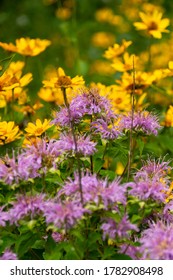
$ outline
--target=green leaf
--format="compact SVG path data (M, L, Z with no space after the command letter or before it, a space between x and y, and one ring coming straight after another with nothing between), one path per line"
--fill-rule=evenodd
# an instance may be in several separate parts
M104 160L99 158L98 158L94 160L94 168L93 168L95 173L98 173L102 167L104 163Z
M22 234L17 240L15 248L18 256L20 258L30 249L31 249L34 244L38 238L38 235L36 234L31 233L33 232L27 232L26 234Z

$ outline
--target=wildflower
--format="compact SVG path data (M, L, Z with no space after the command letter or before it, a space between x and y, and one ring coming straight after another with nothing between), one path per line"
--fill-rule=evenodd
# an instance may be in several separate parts
M160 220L155 223L150 223L150 224L149 228L143 231L142 236L140 239L141 247L140 245L140 250L142 257L142 259L165 260L173 260L173 226L171 222L171 224L162 222L161 220Z
M3 254L0 258L0 260L17 260L18 259L16 254L11 251L10 249L6 249Z
M34 196L22 195L18 195L16 201L12 202L12 206L9 211L9 219L11 224L18 224L18 221L28 216L32 219L37 215L41 214L44 211L45 207L44 203L45 204L44 200L45 196L44 194L39 194Z
M24 172L28 178L32 175L32 178L36 176L38 173L39 172L37 171L46 173L49 169L54 168L55 170L57 163L57 158L60 156L61 152L60 146L58 141L54 140L53 139L49 141L44 139L41 139L41 140L34 144L27 146L23 153L19 156L18 171L22 172L19 173L24 175ZM22 171L22 167L22 166L26 160L26 166L25 170Z
M132 121L132 117L130 112L128 115L122 117L120 124L125 129L130 130L131 128L131 126L134 131L142 132L148 135L152 134L157 135L158 133L158 131L161 127L158 120L157 116L153 114L146 111L143 111L139 112L135 112L133 118L133 123Z
M77 147L77 152L85 156L88 156L93 154L96 150L95 145L96 147L96 143L95 143L92 141L91 141L89 136L78 136L76 137ZM57 141L59 149L64 152L76 152L75 144L73 136L69 134L68 135L64 134L62 134L61 136L60 134L60 139L58 140Z
M38 120L37 118L35 126L33 123L29 122L26 128L25 127L25 131L26 131L28 136L40 136L48 129L53 125L50 124L50 120L44 119L44 120L43 124L39 118Z
M129 112L131 108L131 104L130 95L126 90L117 89L116 85L113 85L109 87L109 92L108 97L111 103L113 111L115 111L115 113L125 112Z
M11 185L15 183L18 183L19 181L17 168L17 164L15 156L13 154L13 156L11 159L7 154L2 161L1 159L0 162L0 180L6 184L9 185Z
M97 178L95 174L91 175L92 174L85 174L87 175L83 175L81 180L82 188L83 192L84 202L85 203L100 205L100 204L106 208L111 205L117 204L119 202L123 204L127 203L126 202L126 198L125 195L126 187L119 184L119 181L115 180L109 184L107 180L101 180ZM74 180L70 179L66 182L62 189L58 192L58 197L64 194L68 197L68 196L72 198L73 197L76 201L80 201L80 197L78 176L75 173L75 177Z
M112 64L111 65L116 71L123 72L130 70L134 69L133 68L133 60L135 60L135 66L136 64L136 63L139 58L134 55L135 54L129 55L129 53L125 52L123 55L123 60L122 62L119 58L115 58Z
M131 94L134 91L135 94L140 95L143 93L143 90L150 86L153 82L155 77L149 73L140 71L136 71L135 78L135 89L134 86L134 79L132 73L124 72L121 77L121 80L116 80L117 85L115 87L118 92L118 90L122 92L126 91L126 92Z
M63 105L63 97L61 93L61 90L58 88L54 89L50 88L41 88L38 93L38 96L43 100L47 102L54 102L58 105Z
M102 224L101 228L103 231L103 239L105 239L107 237L114 239L118 236L120 238L129 238L130 236L129 231L133 230L134 231L138 231L138 230L137 226L133 224L128 220L128 216L126 214L121 220L120 222L116 222L116 221L110 218L106 219L106 221Z
M130 41L122 40L122 44L121 45L117 44L114 44L113 47L109 47L108 50L105 51L104 56L104 57L108 59L113 60L117 57L119 56L123 53L124 53L127 48L132 44L132 41Z
M153 12L146 14L142 12L139 13L140 19L141 17L142 22L135 22L134 25L135 26L137 30L145 30L147 31L149 35L153 36L155 38L159 39L162 37L162 33L167 33L170 31L166 29L168 26L170 22L170 21L168 18L162 19L162 13L157 10L154 10Z
M60 109L60 111L56 113L56 117L55 118L52 122L54 124L59 124L63 126L65 125L69 125L71 120L72 121L77 124L84 115L88 115L92 116L98 114L106 116L105 115L109 118L110 118L115 115L111 109L111 105L109 100L103 96L99 95L99 90L96 88L92 88L87 92L84 91L82 94L80 94L73 98L69 106L70 116L68 111L67 108L64 108Z
M75 225L78 220L82 219L84 213L87 212L80 204L78 204L74 201L66 201L60 202L58 203L53 201L49 201L45 206L44 211L44 215L46 219L46 223L49 224L53 224L55 227L68 229Z
M173 106L171 105L170 105L168 110L167 111L165 116L164 125L167 127L173 127Z
M45 50L51 43L49 40L34 39L26 38L19 38L21 39L16 39L16 45L9 43L10 44L0 42L0 47L8 51L13 52L19 53L19 54L27 56L35 56L39 54Z
M3 121L4 122L0 122L0 145L3 145L14 141L15 140L20 138L21 132L19 131L19 127L14 125L16 124L12 121L9 122Z
M103 139L114 139L118 138L118 136L122 135L122 132L120 127L116 124L116 120L109 121L109 122L103 119L98 119L94 122L92 122L92 127L93 125L94 130L96 133L100 133Z
M159 202L164 202L166 197L166 192L168 191L169 187L169 181L168 174L167 174L170 169L169 163L164 161L162 162L150 161L149 159L142 167L139 171L137 171L134 177L134 183L130 183L129 185L132 189L129 191L131 195L136 196L143 200L146 200L150 198L155 200Z
M71 78L70 76L66 76L65 72L64 71L60 66L57 71L57 76L55 77L50 78L50 80L44 80L43 83L45 87L56 88L72 88L77 86L81 86L84 85L84 81L82 77L78 76Z
M114 43L115 39L115 37L112 33L104 32L96 32L98 33L94 33L91 39L92 40L92 44L96 47L101 47L106 48Z

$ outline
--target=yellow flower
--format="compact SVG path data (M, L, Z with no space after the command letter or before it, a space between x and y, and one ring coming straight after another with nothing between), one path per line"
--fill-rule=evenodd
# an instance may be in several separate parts
M146 30L148 33L149 34L155 38L159 39L162 37L162 33L167 33L170 31L166 29L169 26L170 20L167 18L162 19L162 13L157 10L155 10L150 13L144 14L146 13L141 12L139 13L140 19L141 17L142 22L135 22L134 25L135 26L137 30Z
M115 37L112 33L104 32L97 32L96 34L95 32L91 39L92 40L92 44L96 47L101 47L106 48L114 43L115 39Z
M63 97L61 93L61 89L57 88L54 89L50 88L41 88L38 93L38 96L43 100L47 102L54 102L58 105L62 105L64 101L63 102Z
M40 136L48 129L53 125L50 125L50 120L44 119L44 120L43 124L39 118L38 120L37 118L35 126L33 123L29 122L26 128L25 127L25 131L26 131L28 136Z
M136 71L135 76L135 94L139 95L142 94L144 89L151 85L154 79L154 76L149 73L144 72L140 71ZM126 92L131 94L134 87L133 82L134 84L132 73L124 72L121 78L121 80L116 80L117 84L117 90L126 91Z
M75 87L84 85L85 82L84 81L82 77L77 75L76 77L72 78L70 76L66 76L65 72L64 71L60 66L57 71L57 76L55 77L50 78L50 80L44 80L43 83L45 87L56 88L73 88Z
M6 122L7 121L3 121L1 122L0 123L0 145L3 145L11 142L15 140L20 138L21 132L19 132L19 127L14 125L16 124L12 121Z
M132 44L132 41L130 41L122 40L122 44L121 45L117 44L114 44L113 47L109 47L108 50L106 50L103 56L108 59L114 60L112 59L114 59L118 56L119 56L124 53L127 48Z
M19 54L27 56L35 56L39 54L45 50L51 43L51 41L47 40L36 39L24 38L23 37L19 39L16 39L16 45L15 45L11 43L7 44L7 43L0 42L0 47L8 51L13 52L19 53Z
M171 105L170 105L168 110L167 111L165 116L164 125L168 127L173 127L173 106Z
M125 52L123 56L123 61L122 61L118 58L116 58L114 59L114 63L110 65L117 71L122 72L124 72L130 70L134 69L133 68L133 59L134 61L135 66L136 64L136 63L139 58L132 54L133 55L129 55L129 53Z
M68 9L70 8L63 7L59 7L56 11L55 13L56 17L62 20L65 20L70 18L72 14L72 10Z
M130 96L126 91L119 90L119 88L117 91L117 87L114 85L113 85L109 87L109 92L108 97L110 100L114 110L117 113L130 111L131 107L131 103Z
M111 67L110 62L101 60L96 60L92 63L94 64L91 64L90 71L91 74L96 73L102 75L110 76L111 75L115 73L113 72L115 72L113 68Z

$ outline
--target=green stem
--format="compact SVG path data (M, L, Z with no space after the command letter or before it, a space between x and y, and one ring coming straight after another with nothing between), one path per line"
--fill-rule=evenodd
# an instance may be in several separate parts
M133 58L133 73L132 71L133 77L133 86L131 94L131 124L130 131L129 148L128 158L127 175L127 180L129 180L131 167L132 161L133 145L133 127L134 117L135 107L134 103L135 99L134 101L135 87L135 73L134 60L134 56Z
M64 87L61 88L62 90L64 101L64 103L68 111L68 113L70 121L70 125L73 138L75 149L75 153L77 161L77 165L78 175L79 185L80 195L82 206L84 203L83 195L82 184L82 178L80 162L80 158L78 152L77 141L74 128L74 124L72 120L71 119L71 114L68 101L67 99L66 90Z

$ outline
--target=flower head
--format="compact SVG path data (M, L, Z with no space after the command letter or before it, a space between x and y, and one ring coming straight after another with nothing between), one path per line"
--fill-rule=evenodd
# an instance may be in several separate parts
M32 123L30 121L25 129L25 132L26 130L28 136L40 136L48 129L53 125L50 124L50 120L44 119L44 120L43 124L40 119L37 119L35 125Z
M108 206L115 205L118 203L126 204L126 199L125 195L126 187L119 184L119 181L115 180L113 182L109 183L106 179L104 180L98 179L96 175L87 174L82 176L81 182L82 186L84 201L84 203L92 204L94 203L97 205L102 205L106 210ZM69 179L63 187L58 193L58 197L64 194L68 197L72 198L73 197L76 201L80 201L80 190L78 177L75 173L75 180Z
M121 220L120 222L116 222L116 221L110 218L109 218L102 224L101 228L103 231L103 239L107 238L105 237L107 236L112 239L113 239L117 236L121 238L129 238L129 231L134 230L134 231L138 231L138 230L137 226L133 224L128 220L128 216L126 214Z
M158 131L161 127L158 120L157 116L153 114L146 111L138 111L140 112L135 112L133 118L133 122L132 119L131 113L125 116L123 116L120 122L120 126L123 128L128 130L132 128L135 131L142 132L148 135L152 134L157 135L158 133Z
M85 156L92 155L96 150L95 145L96 147L96 143L92 142L94 141L91 141L89 136L80 136L76 138L77 148L77 152ZM62 134L57 142L60 151L61 150L63 152L76 152L75 142L73 136L70 134Z
M45 203L44 201L45 195L43 194L33 196L21 195L18 196L16 201L12 202L12 206L9 211L9 220L11 224L17 224L19 220L23 219L25 217L29 216L31 220L33 217L42 213L45 207Z
M49 79L51 80L44 80L43 83L45 87L56 88L72 88L77 86L81 86L84 85L84 81L82 77L78 76L71 78L70 76L66 76L65 72L64 71L60 66L57 71L57 76L52 78Z
M115 60L113 59L119 56L124 53L127 48L132 44L132 41L130 41L122 40L122 44L121 45L117 44L114 44L113 47L109 47L108 50L105 51L104 57L108 59Z
M140 239L141 247L140 245L140 250L142 257L142 259L147 259L152 260L150 259L157 260L173 260L173 226L171 222L171 224L162 222L163 221L159 221L155 223L150 223L150 225L148 229L144 230L141 238Z
M87 212L82 206L74 201L67 201L59 202L49 201L45 206L44 211L44 215L46 219L46 223L48 224L52 224L56 227L60 228L64 228L68 229L75 225L78 220L82 219L84 213Z
M166 29L168 26L170 22L170 21L168 18L162 19L162 13L157 10L154 10L153 12L146 14L142 12L139 13L139 15L142 21L140 22L135 22L134 25L135 26L137 30L145 30L147 31L149 35L153 36L155 38L159 39L162 37L162 33L167 33L170 31Z
M10 249L6 249L3 254L0 258L0 260L17 260L18 259L16 254L11 251Z
M51 41L47 40L37 39L23 38L19 38L21 39L16 39L16 45L9 43L10 44L0 42L0 47L8 51L13 52L19 53L19 54L27 56L35 56L39 54L45 50L51 43Z
M142 167L139 171L137 171L134 177L134 182L129 185L133 188L129 191L131 195L136 196L143 200L147 200L147 199L151 198L159 202L165 202L166 194L169 189L169 185L168 170L170 170L169 163L164 161L163 162L159 161L159 162L148 160Z
M15 140L20 138L21 132L19 131L19 127L14 125L16 124L12 121L8 121L10 122L2 121L4 122L0 122L0 145L3 145L14 141Z

